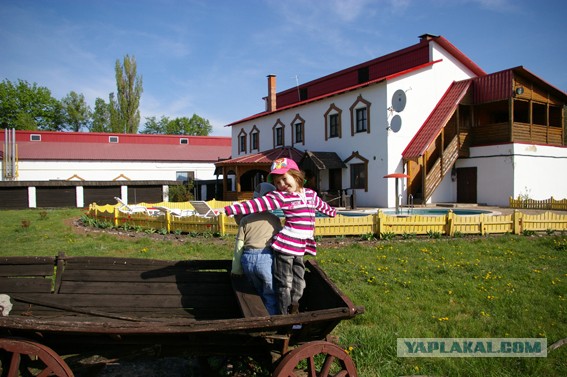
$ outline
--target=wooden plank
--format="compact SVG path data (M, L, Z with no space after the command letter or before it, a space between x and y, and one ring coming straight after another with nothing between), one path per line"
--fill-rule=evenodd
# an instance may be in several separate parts
M0 293L7 294L9 295L13 293L23 293L27 292L32 293L51 293L52 289L52 284L51 279L41 278L4 278L0 277Z
M159 271L135 270L124 271L116 270L71 270L66 268L62 277L63 281L101 282L163 282L192 283L214 283L223 282L229 285L229 273L184 271L177 269L163 269Z
M54 272L54 265L14 265L0 264L0 276L9 277L14 277L37 276L52 276Z
M221 282L209 283L206 284L202 283L191 284L174 282L170 283L138 282L86 282L64 281L61 286L58 293L59 295L66 294L101 294L108 295L119 294L174 296L186 296L203 295L203 292L210 296L222 296L230 294L231 290L230 286Z
M19 294L20 297L37 302L49 302L55 305L63 305L78 308L97 308L105 312L109 308L113 308L118 311L125 309L129 310L141 308L183 308L187 309L204 308L210 307L222 310L230 305L236 306L237 305L232 294L225 296L217 296L212 298L204 293L200 296L194 296L189 299L188 297L176 295L168 295L160 297L140 295L106 295L102 294L98 295L89 295L77 294L59 295L55 294L51 295L33 294Z
M256 290L245 276L235 276L232 277L232 284L237 301L242 313L245 318L256 317L261 317L270 316L260 296Z
M23 257L12 256L8 257L0 257L0 265L50 265L53 267L55 264L55 257Z

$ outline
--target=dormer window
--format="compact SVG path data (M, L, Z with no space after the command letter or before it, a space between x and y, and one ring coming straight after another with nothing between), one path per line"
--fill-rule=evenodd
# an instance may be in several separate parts
M109 143L118 143L119 141L119 137L117 136L109 136Z
M41 141L41 135L39 134L31 134L30 137L30 141Z
M188 138L181 138L180 140L180 144L186 144L184 145L188 144Z

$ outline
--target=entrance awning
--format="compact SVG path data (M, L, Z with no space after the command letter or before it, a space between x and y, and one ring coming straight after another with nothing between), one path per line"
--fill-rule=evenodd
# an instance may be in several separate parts
M335 152L318 152L306 151L300 162L300 166L304 160L309 159L318 170L338 169L347 168L346 164L342 160Z

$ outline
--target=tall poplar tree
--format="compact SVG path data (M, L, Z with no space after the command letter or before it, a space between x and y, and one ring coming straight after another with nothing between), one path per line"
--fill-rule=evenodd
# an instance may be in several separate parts
M115 68L117 88L117 93L115 101L112 95L110 99L111 111L111 128L117 131L127 133L137 133L140 121L139 103L142 92L143 92L141 76L137 76L137 69L135 57L126 55L122 64L117 59ZM119 116L112 117L114 111Z

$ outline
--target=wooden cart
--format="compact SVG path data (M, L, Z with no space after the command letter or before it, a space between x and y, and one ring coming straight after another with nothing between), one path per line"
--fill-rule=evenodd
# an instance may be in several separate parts
M2 376L30 375L35 376L53 375L71 377L73 373L64 358L72 354L103 354L117 348L146 346L159 347L161 355L188 354L198 356L225 355L248 355L258 360L276 360L271 365L274 377L295 376L298 369L308 371L308 376L357 376L356 369L352 360L342 348L326 339L332 330L343 320L364 312L364 308L355 306L330 280L314 260L306 260L306 287L298 315L268 315L260 298L246 279L230 277L230 260L198 260L168 261L132 258L72 257L62 254L56 257L0 257L0 294L8 295L13 306L8 316L0 316L0 359Z

